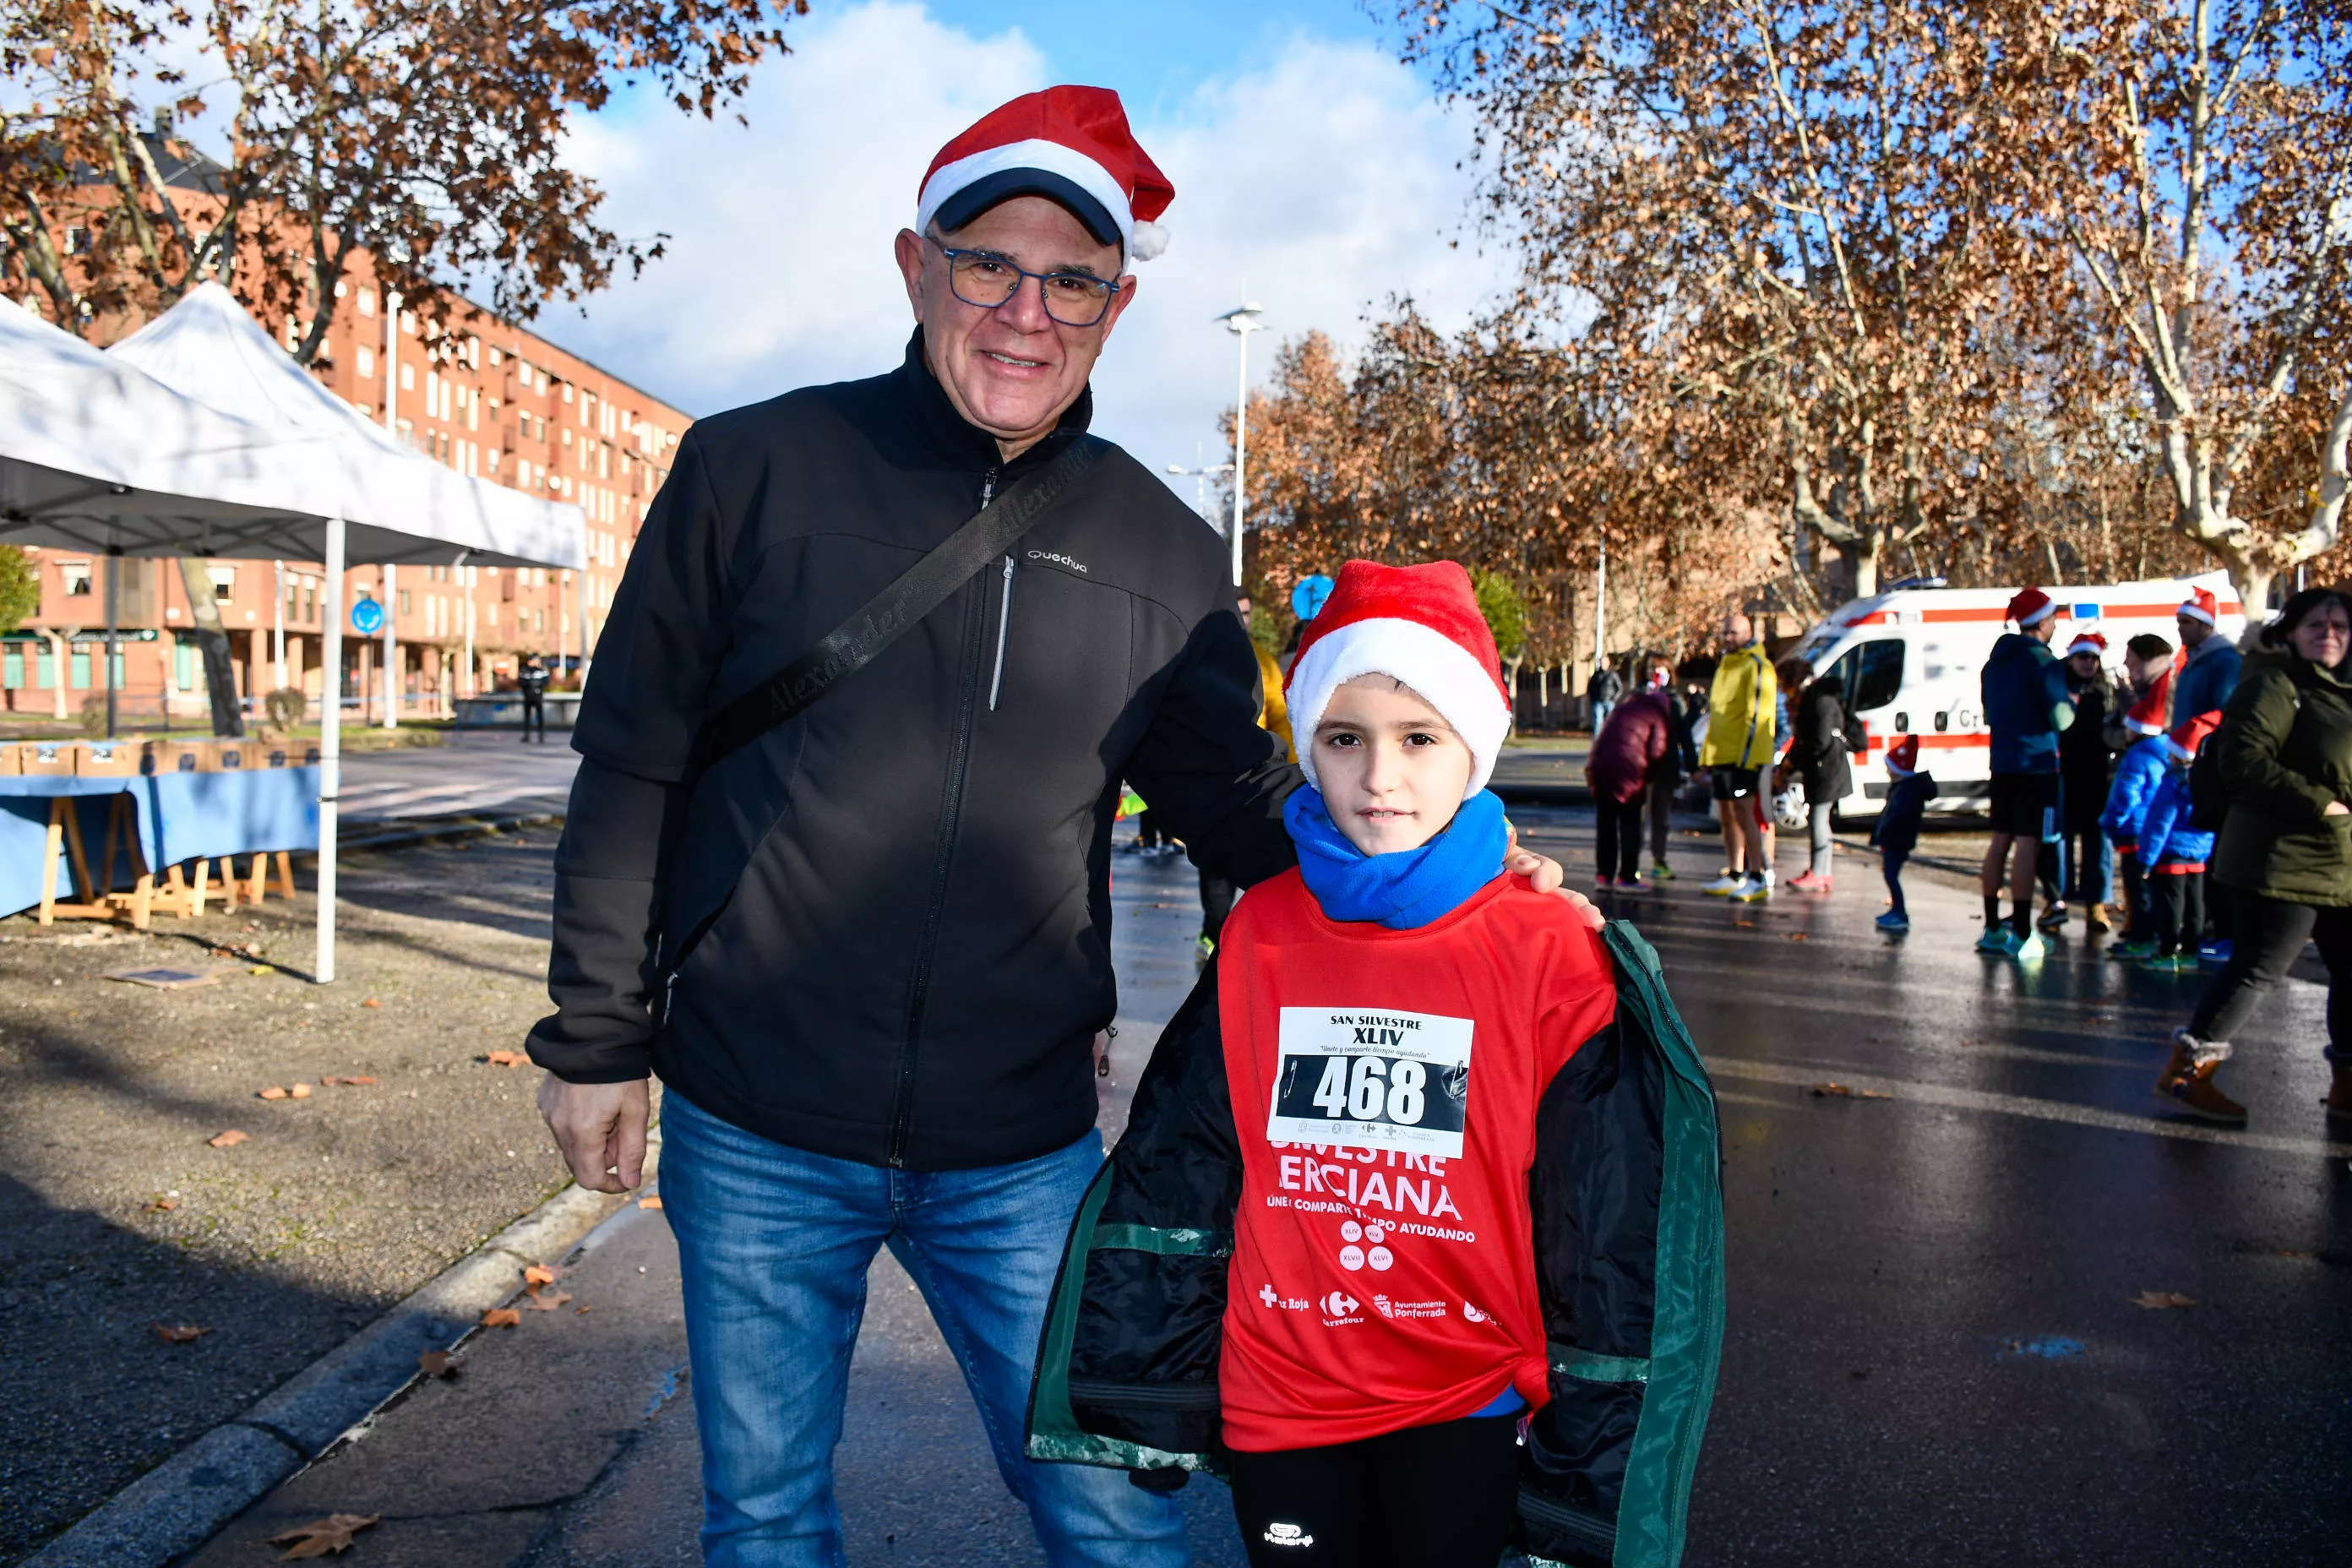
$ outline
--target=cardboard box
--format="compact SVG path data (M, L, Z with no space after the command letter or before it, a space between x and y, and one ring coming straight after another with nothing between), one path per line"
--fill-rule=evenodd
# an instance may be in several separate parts
M149 772L160 773L215 771L210 765L211 741L156 741L148 743Z
M262 747L252 740L219 739L209 742L211 750L211 766L198 771L228 772L260 766Z
M0 776L18 776L21 773L21 766L18 757L18 748L16 744L0 745Z
M76 748L76 774L84 777L116 777L137 776L144 770L144 743L137 741L89 741Z
M277 769L319 765L320 749L317 742L278 742L263 748L258 765Z
M31 742L22 743L16 747L20 773L26 775L53 776L71 776L75 773L77 743L70 742Z

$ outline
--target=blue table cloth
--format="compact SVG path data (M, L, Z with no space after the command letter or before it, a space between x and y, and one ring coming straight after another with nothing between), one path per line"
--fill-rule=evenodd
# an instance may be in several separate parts
M215 773L181 773L116 778L0 775L0 915L37 907L51 800L71 797L92 874L101 889L128 889L136 875L126 847L119 848L113 868L101 868L108 818L115 797L127 794L134 803L146 865L160 875L163 868L194 858L318 847L320 769L315 766ZM57 891L60 899L73 898L70 855L61 856Z

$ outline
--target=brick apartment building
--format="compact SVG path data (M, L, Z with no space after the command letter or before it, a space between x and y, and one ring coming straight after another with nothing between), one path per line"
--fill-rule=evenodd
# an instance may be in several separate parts
M690 417L533 332L467 304L442 329L385 298L363 257L337 287L337 308L314 374L330 391L433 459L480 479L579 504L587 513L588 563L582 585L566 571L448 565L353 568L346 576L344 605L373 597L391 611L402 711L416 716L446 714L455 700L509 681L525 653L567 668L585 645L591 651L629 552ZM37 615L0 643L0 710L74 717L103 697L107 556L36 549L42 598ZM211 594L229 639L240 694L255 700L282 685L305 690L315 714L323 691L319 563L205 561L197 587ZM199 723L209 710L189 593L179 562L119 558L117 705L128 723L169 716ZM346 623L341 693L381 710L382 638L360 638ZM185 146L156 136L173 186L200 202L214 166ZM299 330L292 320L276 325L290 347Z

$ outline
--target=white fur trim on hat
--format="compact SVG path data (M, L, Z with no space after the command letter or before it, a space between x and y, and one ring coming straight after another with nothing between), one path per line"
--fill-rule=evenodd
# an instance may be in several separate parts
M2182 603L2176 611L2176 618L2190 618L2212 626L2217 624L2215 615L2193 598Z
M941 166L925 184L919 198L915 230L925 233L940 207L956 194L982 178L1010 169L1037 169L1069 179L1103 205L1119 229L1125 247L1133 252L1137 242L1137 227L1127 192L1100 163L1062 143L1042 138L998 145Z
M1428 626L1402 618L1372 618L1339 627L1307 646L1290 674L1288 703L1302 770L1318 790L1312 738L1334 691L1345 681L1365 674L1382 674L1400 681L1428 701L1466 743L1475 762L1463 798L1466 800L1486 786L1512 718L1492 676L1469 650Z

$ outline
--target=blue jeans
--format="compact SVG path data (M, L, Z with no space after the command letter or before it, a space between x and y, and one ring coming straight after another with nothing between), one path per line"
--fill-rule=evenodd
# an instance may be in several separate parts
M1171 1499L1138 1489L1117 1468L1030 1462L1023 1453L1028 1393L1046 1303L1078 1202L1103 1157L1096 1132L1056 1152L1012 1165L934 1173L898 1171L807 1153L768 1141L701 1110L673 1090L664 1098L660 1189L679 1247L694 1397L703 1456L705 1562L716 1568L837 1568L845 1562L833 1479L833 1452L842 1435L849 1365L864 1310L868 1266L886 1243L919 1288L974 1396L1004 1483L1024 1503L1054 1568L1182 1568L1190 1562L1181 1516Z

